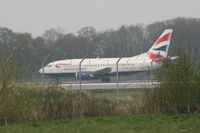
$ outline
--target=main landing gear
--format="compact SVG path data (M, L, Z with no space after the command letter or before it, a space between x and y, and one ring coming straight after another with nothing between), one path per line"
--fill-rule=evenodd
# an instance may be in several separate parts
M101 77L101 82L107 83L111 81L110 77L106 76L105 77Z

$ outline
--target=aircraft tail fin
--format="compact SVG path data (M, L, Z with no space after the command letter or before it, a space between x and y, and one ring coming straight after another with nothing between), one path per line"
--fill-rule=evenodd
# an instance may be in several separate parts
M158 60L166 58L167 56L168 51L169 47L172 34L173 30L171 29L166 29L156 41L153 45L149 50L147 53L148 57L153 60Z

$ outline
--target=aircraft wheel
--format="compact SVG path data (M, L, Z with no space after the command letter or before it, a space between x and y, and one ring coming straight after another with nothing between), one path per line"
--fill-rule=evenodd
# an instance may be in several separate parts
M102 77L101 80L101 82L110 82L111 81L110 77Z

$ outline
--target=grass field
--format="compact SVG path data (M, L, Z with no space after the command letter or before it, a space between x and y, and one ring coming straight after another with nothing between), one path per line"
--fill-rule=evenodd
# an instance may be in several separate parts
M185 115L177 116L155 115L140 115L136 116L122 116L104 117L88 118L68 120L57 121L43 122L34 122L27 124L16 124L8 126L1 126L0 128L0 132L3 133L189 133L187 132L195 133L199 133L200 131L200 116L198 115L187 116Z

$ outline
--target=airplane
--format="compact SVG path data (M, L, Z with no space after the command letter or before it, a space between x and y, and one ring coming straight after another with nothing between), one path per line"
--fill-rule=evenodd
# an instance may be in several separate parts
M87 58L82 62L81 67L81 71L79 71L79 63L80 63L82 59L71 59L61 60L55 61L50 63L44 67L44 74L51 77L74 77L77 79L81 78L83 80L101 79L102 82L110 82L110 78L111 76L115 76L117 72L117 67L116 62L120 59L118 58L102 58L96 57L98 58ZM168 57L167 55L173 30L174 29L166 29L155 42L151 48L145 53L140 54L132 57L122 57L118 64L118 73L119 75L123 75L140 72L149 71L161 67L164 62L164 60L169 59L173 60L177 58L178 57ZM42 68L38 71L43 74L43 68Z

